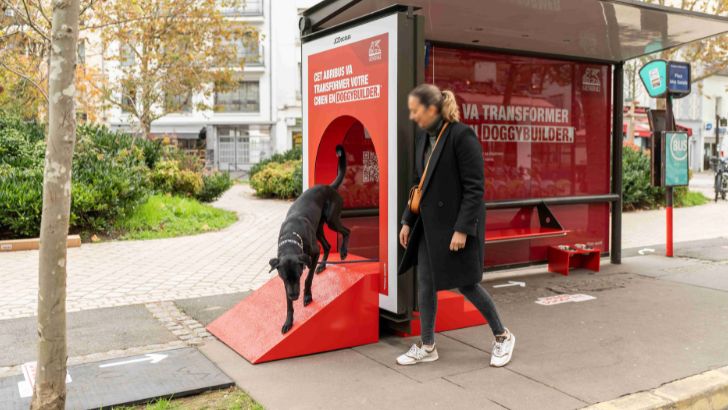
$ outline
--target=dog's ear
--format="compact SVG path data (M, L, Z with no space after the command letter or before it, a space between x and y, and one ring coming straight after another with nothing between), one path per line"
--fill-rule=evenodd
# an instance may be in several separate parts
M310 256L306 254L303 254L299 256L299 259L300 263L304 264L304 266L310 266L311 262L311 258Z
M276 269L279 265L279 259L277 258L271 258L269 262L269 263L271 267L269 273Z

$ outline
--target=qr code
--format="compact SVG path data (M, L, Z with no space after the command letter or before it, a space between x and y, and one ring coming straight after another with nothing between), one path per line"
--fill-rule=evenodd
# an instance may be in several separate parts
M371 151L363 151L363 175L362 179L363 183L378 182L379 180L378 164L377 159L375 152Z

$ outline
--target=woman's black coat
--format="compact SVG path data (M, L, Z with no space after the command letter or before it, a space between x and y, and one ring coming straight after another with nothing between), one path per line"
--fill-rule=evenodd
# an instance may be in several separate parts
M427 175L424 182L419 215L413 214L406 207L401 220L411 227L409 241L398 270L401 275L417 263L417 242L424 233L426 239L437 290L451 289L480 282L482 278L484 258L485 205L483 200L484 188L484 164L481 145L472 129L458 121L449 124L433 152ZM419 130L415 139L415 175L412 184L418 184L424 168L423 157L427 135L424 130ZM467 233L466 246L458 251L450 251L449 247L454 231Z

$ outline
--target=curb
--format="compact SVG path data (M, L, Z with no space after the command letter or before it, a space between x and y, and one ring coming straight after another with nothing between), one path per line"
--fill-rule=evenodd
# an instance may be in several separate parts
M627 395L614 400L603 402L583 408L589 410L605 410L628 409L640 410L655 409L728 409L728 366L726 366L665 384L657 388L642 392Z

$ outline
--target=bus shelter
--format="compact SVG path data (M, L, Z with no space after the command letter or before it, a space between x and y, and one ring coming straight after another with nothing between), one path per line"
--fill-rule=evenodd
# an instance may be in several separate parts
M336 145L344 146L347 162L345 178L339 190L344 200L343 222L351 231L348 260L339 262L336 252L341 238L327 228L325 234L332 245L332 272L315 278L313 290L325 288L336 314L323 305L292 329L290 336L264 336L263 325L251 324L257 331L241 335L240 323L264 320L249 313L266 304L263 293L277 291L260 289L258 301L240 305L211 325L211 331L253 362L298 355L377 341L381 323L405 336L419 332L413 273L396 275L403 251L398 242L399 223L412 179L416 126L408 118L407 93L424 81L454 91L461 113L461 121L471 126L481 143L485 167L486 239L484 269L488 270L548 262L551 250L559 245L585 244L620 264L621 234L623 87L624 61L728 32L728 19L628 0L324 0L304 12L299 23L302 36L303 144L303 188L333 181L337 172ZM478 312L458 294L440 291L436 327L438 331L484 323ZM290 346L252 359L240 350L254 336L260 345Z

